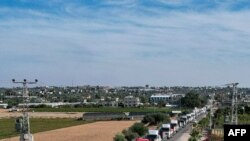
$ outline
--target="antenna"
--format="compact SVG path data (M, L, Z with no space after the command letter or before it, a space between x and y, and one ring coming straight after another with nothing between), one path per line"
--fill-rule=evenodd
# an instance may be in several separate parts
M23 93L22 98L23 102L22 104L23 112L23 116L16 119L16 130L20 132L20 141L33 141L33 137L31 133L30 132L30 127L28 111L28 106L29 98L27 84L36 84L38 81L36 78L34 82L30 82L25 79L22 81L17 82L15 79L12 79L12 82L18 84L22 84L23 86Z

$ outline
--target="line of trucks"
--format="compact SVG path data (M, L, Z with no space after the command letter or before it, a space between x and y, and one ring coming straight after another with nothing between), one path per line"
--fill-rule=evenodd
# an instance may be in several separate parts
M147 136L144 138L137 138L136 141L163 141L167 140L171 138L183 128L190 123L197 123L197 122L196 118L201 115L206 113L207 107L204 107L200 109L194 109L193 112L188 114L184 115L181 116L176 119L171 119L170 123L166 123L162 124L160 129L158 130L149 130Z

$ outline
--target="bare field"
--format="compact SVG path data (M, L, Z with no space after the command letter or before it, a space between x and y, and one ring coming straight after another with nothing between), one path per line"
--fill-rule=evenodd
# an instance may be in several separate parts
M83 112L29 112L29 116L32 118L78 118L82 117ZM0 118L5 118L18 117L22 115L22 113L20 112L8 112L8 110L4 109L0 109Z
M117 132L121 132L124 129L129 127L134 123L137 121L101 121L103 122L99 122L88 124L65 128L49 131L34 134L34 140L37 141L86 141L112 141L114 136ZM13 138L6 139L0 140L1 141L17 141L19 140L18 136Z

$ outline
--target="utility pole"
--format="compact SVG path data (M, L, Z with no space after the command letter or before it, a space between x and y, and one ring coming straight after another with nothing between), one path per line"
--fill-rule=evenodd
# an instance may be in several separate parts
M237 112L238 108L238 100L237 96L238 98L237 85L240 83L230 83L232 84L228 84L226 85L230 87L231 85L233 89L232 95L231 110L231 124L236 124L237 126L238 122L238 116L237 114L238 110Z
M209 127L211 131L212 129L212 119L213 111L213 107L214 95L216 94L212 94L211 97L210 109L209 122Z
M34 82L28 82L25 78L24 80L19 82L15 81L15 79L12 79L12 82L18 84L22 84L23 86L23 90L22 101L23 101L22 105L23 111L22 109L23 114L22 117L17 118L16 121L16 130L20 132L20 141L33 141L33 137L31 133L30 132L30 125L29 121L28 108L29 96L28 91L27 84L36 84L38 81L36 78Z

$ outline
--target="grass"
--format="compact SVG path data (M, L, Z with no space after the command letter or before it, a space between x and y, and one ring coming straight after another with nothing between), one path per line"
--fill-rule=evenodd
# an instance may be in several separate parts
M34 119L30 119L31 129L31 133L35 133L40 132L52 130L62 128L74 126L84 124L89 123L89 122L78 120L80 121L73 119L48 119L32 118ZM15 131L15 119L13 118L9 119L0 119L0 139L2 139L17 136L20 134Z
M139 108L122 108L106 107L102 107L98 108L34 108L33 110L36 112L111 112L115 113L120 112L146 112L150 113L157 112L169 112L173 110L174 109L166 108L151 107Z

